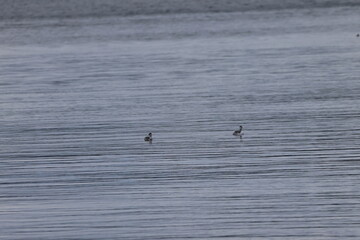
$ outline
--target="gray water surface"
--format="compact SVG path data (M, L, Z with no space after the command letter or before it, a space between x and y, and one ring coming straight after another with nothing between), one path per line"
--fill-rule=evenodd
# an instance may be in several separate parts
M356 8L326 8L322 9L235 13L208 13L98 18L10 20L1 22L0 77L0 239L240 239L358 239L360 235L360 60L360 42L353 29L359 29L360 17ZM243 124L245 134L242 138L231 136ZM142 141L147 132L153 132L152 144Z

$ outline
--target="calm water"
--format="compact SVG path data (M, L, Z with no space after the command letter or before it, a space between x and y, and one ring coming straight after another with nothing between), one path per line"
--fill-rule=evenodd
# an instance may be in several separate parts
M360 239L360 39L355 36L360 27L359 7L227 13L208 13L92 18L3 20L0 25L0 239L6 239L245 239ZM244 127L245 134L242 139L231 136L241 123ZM154 140L151 145L142 140L149 131L153 133Z

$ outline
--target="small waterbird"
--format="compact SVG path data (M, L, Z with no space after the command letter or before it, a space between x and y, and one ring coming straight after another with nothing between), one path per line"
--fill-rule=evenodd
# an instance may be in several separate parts
M149 133L146 137L145 135L144 141L146 141L151 142L152 140L152 133Z
M243 134L242 130L243 128L241 125L240 126L239 130L235 130L233 133L234 136L242 136Z

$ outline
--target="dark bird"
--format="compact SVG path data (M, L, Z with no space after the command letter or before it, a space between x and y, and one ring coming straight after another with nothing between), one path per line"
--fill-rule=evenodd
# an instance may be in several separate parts
M152 140L152 133L149 133L146 137L145 135L144 141L146 141L151 142Z

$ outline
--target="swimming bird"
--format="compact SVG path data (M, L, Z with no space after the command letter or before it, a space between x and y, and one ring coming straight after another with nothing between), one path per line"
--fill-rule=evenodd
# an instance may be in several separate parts
M241 125L240 126L239 130L235 130L233 133L234 136L242 136L243 134L242 130L243 128Z
M150 141L148 142L152 141L152 133L149 133L146 137L145 135L144 141Z

